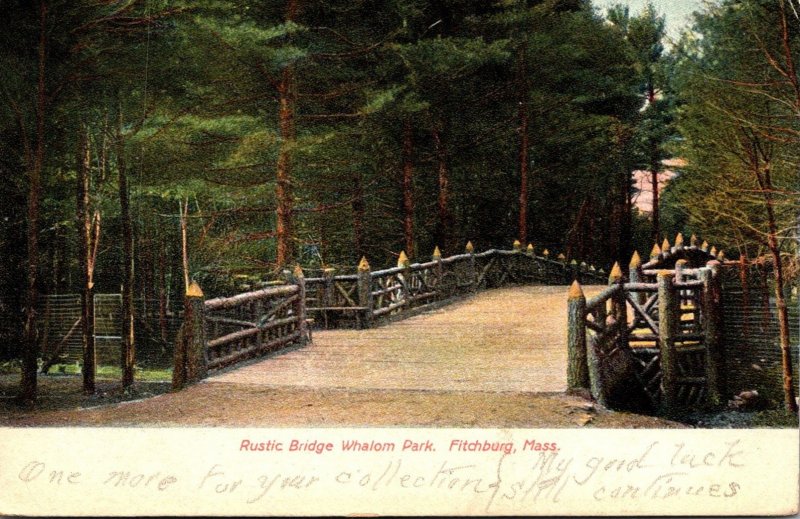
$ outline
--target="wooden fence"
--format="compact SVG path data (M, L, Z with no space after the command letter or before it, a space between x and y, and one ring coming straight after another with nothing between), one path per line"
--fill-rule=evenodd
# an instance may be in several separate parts
M574 283L569 292L568 341L568 385L571 390L587 388L598 402L610 408L659 411L667 413L721 403L724 392L723 361L721 352L720 263L708 250L693 244L687 247L680 245L655 251L651 261L642 265L637 253L631 261L629 280L624 279L618 264L612 271L607 289L587 301L578 282Z
M763 403L771 402L775 404L784 400L782 351L780 345L780 329L775 291L774 265L772 259L762 258L749 259L743 256L736 261L725 262L722 274L723 335L725 339L725 370L729 395L736 395L743 391L757 390ZM791 366L799 367L800 347L800 296L797 279L787 279L784 289L789 316ZM800 394L800 379L795 371L795 390ZM791 271L787 267L784 272Z
M584 263L568 262L562 257L552 260L546 250L538 256L531 245L524 251L517 241L513 250L492 249L481 253L475 253L471 243L467 244L466 253L442 258L437 247L430 261L423 263L410 263L404 252L400 254L397 267L382 270L372 271L366 259L362 259L355 274L335 275L334 269L324 269L322 277L305 279L307 312L314 320L315 325L325 328L334 328L342 326L370 327L382 319L403 317L416 310L482 289L499 287L509 284L568 284L576 279L584 283L605 282L605 275Z
M47 373L56 364L83 363L83 347L80 323L81 319L81 294L76 294L44 295L39 310L43 322L40 346L43 363L40 369L41 373ZM121 294L94 294L93 320L95 333L92 339L96 346L96 363L108 365L118 365L121 336Z

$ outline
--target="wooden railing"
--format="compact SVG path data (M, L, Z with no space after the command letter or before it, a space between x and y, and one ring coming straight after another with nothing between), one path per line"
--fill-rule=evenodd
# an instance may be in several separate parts
M294 345L301 345L309 339L305 308L305 284L301 270L294 273L290 284L266 288L229 297L204 300L201 289L195 283L187 292L184 322L176 345L173 387L179 388L188 383L205 378L209 371L216 370Z
M295 284L269 288L241 294L228 298L218 298L204 301L204 319L206 327L206 345L209 370L218 369L240 361L259 356L296 343L304 339L305 319L303 304L303 291L300 284Z
M411 264L405 254L401 253L396 267L372 272L366 259L362 259L357 274L336 275L332 269L324 269L322 277L306 279L306 310L318 326L325 328L353 325L363 328L370 327L381 319L404 317L414 310L487 288L501 287L510 284L567 284L576 278L585 283L604 282L605 276L583 263L554 260L545 255L536 255L531 247L524 251L517 245L514 250L490 250L477 254L469 243L466 253L442 258L437 249L429 262Z
M720 305L719 262L706 252L698 256L699 247L675 247L667 253L660 252L647 264L641 265L638 255L634 255L630 267L630 282L624 279L617 264L612 271L607 289L589 300L584 297L580 284L575 282L569 291L568 342L568 385L570 389L588 388L596 400L605 406L638 410L648 409L668 413L720 403L723 392L720 345ZM709 260L705 267L689 268L688 258ZM660 268L668 263L672 265L672 269Z

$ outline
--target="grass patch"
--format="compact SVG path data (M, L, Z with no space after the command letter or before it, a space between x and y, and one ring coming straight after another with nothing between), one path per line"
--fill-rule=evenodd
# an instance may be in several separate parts
M171 381L172 377L172 368L149 368L135 367L134 376L136 381L150 382ZM117 380L121 379L122 371L118 366L101 365L96 368L96 380ZM81 367L76 364L56 364L49 371L49 376L77 376L81 374ZM21 367L18 361L12 361L0 364L0 374L9 375L17 374L21 373Z
M777 427L794 428L798 427L798 415L790 412L784 409L775 409L756 412L752 414L750 425L753 427Z
M142 368L136 367L134 371L135 380L140 381L171 381L172 377L172 369L164 369ZM121 379L122 375L121 367L102 365L97 367L96 378L106 380L116 380ZM74 364L67 365L58 365L53 367L53 372L61 373L67 375L77 375L81 374L80 367Z

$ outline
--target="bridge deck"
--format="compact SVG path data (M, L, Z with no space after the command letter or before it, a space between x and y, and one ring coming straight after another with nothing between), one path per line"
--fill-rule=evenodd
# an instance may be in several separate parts
M559 286L531 286L490 290L432 312L369 330L338 330L315 332L313 344L206 379L208 383L239 384L279 387L284 386L312 388L516 392L557 392L566 389L566 288ZM587 296L592 295L601 288L588 287Z

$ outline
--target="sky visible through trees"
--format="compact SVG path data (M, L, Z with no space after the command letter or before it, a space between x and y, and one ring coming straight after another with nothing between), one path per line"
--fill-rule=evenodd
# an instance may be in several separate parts
M667 28L667 36L671 39L676 40L680 37L680 33L691 26L692 13L698 10L702 7L702 0L655 0L650 2L657 11L665 16ZM597 8L603 11L616 5L627 5L633 13L639 12L648 4L648 0L595 0L593 3Z

